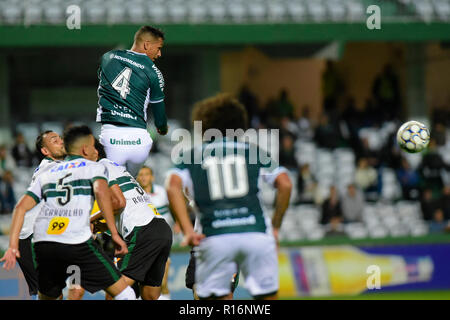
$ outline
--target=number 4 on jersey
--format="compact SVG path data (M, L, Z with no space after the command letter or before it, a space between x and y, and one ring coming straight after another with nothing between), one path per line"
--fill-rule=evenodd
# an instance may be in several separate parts
M130 91L129 84L129 80L131 76L132 71L129 67L125 67L118 75L112 83L112 87L119 92L121 97L125 100Z

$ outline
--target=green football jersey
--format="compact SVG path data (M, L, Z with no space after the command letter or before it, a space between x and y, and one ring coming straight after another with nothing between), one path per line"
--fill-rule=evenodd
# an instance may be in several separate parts
M124 125L134 127L143 128L147 128L147 110L149 103L155 104L164 102L164 79L162 74L153 62L145 54L139 53L129 50L114 50L106 53L102 56L101 63L98 72L99 81L98 96L97 122ZM155 118L155 125L159 128L163 127L167 125L165 111L158 108L158 112L163 114L154 114Z
M185 186L192 186L194 195L194 200L199 210L199 218L203 233L207 236L229 233L254 232L266 232L267 225L259 197L259 190L260 176L268 183L273 183L277 175L286 170L271 163L263 164L259 157L260 149L255 145L234 141L225 140L203 144L202 148L191 149L188 156L181 154L181 159L173 172L180 175ZM201 158L201 163L193 160Z

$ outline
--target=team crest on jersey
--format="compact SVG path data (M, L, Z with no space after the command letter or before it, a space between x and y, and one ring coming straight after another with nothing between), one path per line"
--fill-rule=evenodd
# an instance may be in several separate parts
M56 172L68 169L71 169L83 167L87 166L85 161L73 161L75 162L70 162L60 165L50 171L52 172Z

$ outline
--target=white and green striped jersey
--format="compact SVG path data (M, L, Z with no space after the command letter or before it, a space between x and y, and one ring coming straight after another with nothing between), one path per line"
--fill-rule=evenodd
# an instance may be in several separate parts
M126 200L126 206L118 218L116 218L116 223L118 230L125 239L132 231L134 227L147 225L155 217L159 218L149 206L149 204L152 204L149 197L140 186L138 182L129 174L125 167L121 166L114 162L108 159L101 159L100 162L105 166L108 171L109 182L109 186L116 184L118 185L123 193Z
M27 212L24 217L24 222L18 239L25 239L29 237L29 236L33 234L34 223L37 216L42 207L43 203L42 201L33 208ZM54 161L53 159L45 157L41 162L34 172L31 181L32 184L36 180L38 176L45 172L49 170L54 166L57 165L59 161Z
M95 199L93 188L93 183L98 179L108 180L106 168L102 164L85 159L80 156L68 156L64 161L60 162L49 170L39 175L27 190L27 194L35 199L39 204L40 200L44 202L34 224L34 232L33 236L34 242L49 241L70 244L78 244L87 241L92 235L90 227L90 214Z
M168 198L167 195L165 188L159 185L153 183L152 187L151 192L147 194L150 196L150 200L152 204L157 208L158 213L164 216L166 215L170 215L169 204Z

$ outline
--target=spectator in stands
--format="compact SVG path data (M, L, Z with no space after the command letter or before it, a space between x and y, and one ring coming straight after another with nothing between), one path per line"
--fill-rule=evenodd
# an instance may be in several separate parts
M8 148L4 145L0 145L0 178L2 177L5 172L5 171L9 171L14 172L16 168L16 164L13 157L8 153Z
M244 105L247 111L248 115L248 127L256 127L259 122L259 117L258 113L259 109L259 105L258 98L253 94L249 88L248 84L244 84L241 89L238 96L238 100Z
M438 208L434 211L432 220L429 224L429 232L432 233L440 233L445 232L448 224L444 217L444 213L442 209L443 208Z
M279 161L281 166L283 166L288 169L291 170L297 171L298 170L298 166L297 161L295 157L294 141L293 137L289 134L285 134L280 137L281 143L279 154Z
M381 166L385 166L391 168L397 169L401 167L401 163L403 158L402 155L403 151L399 148L396 137L396 132L392 132L387 138L386 142L380 150L379 155L379 162Z
M311 141L314 137L314 132L313 128L314 126L310 117L310 108L308 105L304 105L302 109L296 109L296 114L299 114L296 121L297 123L298 131L297 129L299 139Z
M395 73L392 64L386 64L382 72L375 78L372 89L373 96L375 100L376 105L382 113L384 120L392 120L399 117L401 108L400 89L399 84L398 77Z
M444 121L442 120L440 120L434 124L434 127L431 131L438 147L444 146L446 143L446 128L444 124L440 121Z
M342 233L342 228L343 216L342 209L337 190L335 186L330 187L329 197L322 203L322 207L321 224L326 226L327 232L328 235L334 234L338 234Z
M439 207L438 201L433 197L433 193L431 188L425 188L422 193L420 201L421 208L423 219L426 221L431 221L437 208Z
M331 149L335 149L339 146L340 138L340 133L338 129L335 124L330 122L328 116L323 112L320 117L320 121L318 125L315 130L314 140L315 140L319 147Z
M444 185L442 176L445 169L449 170L442 157L438 152L436 142L436 140L432 137L430 140L429 145L418 169L424 184L426 188L431 188L436 195L439 197Z
M355 184L350 184L347 186L347 190L342 197L342 209L344 220L344 222L362 222L362 214L364 209L365 203L364 196L362 192L356 188Z
M440 200L440 206L443 210L444 212L444 216L445 220L450 220L450 184L448 185L446 185L443 189L442 196Z
M348 133L348 137L346 137L350 146L353 150L357 150L360 146L358 132L361 126L362 116L361 112L357 109L354 97L347 97L347 102L340 116L341 122L347 129Z
M377 188L378 180L377 170L373 167L368 164L367 158L362 157L358 160L358 164L355 170L355 177L354 181L356 186L362 190L367 198L368 197L373 198L375 193L377 192Z
M412 169L409 163L406 158L402 157L401 162L401 167L396 170L398 180L402 189L403 199L408 200L418 200L420 195L420 176L417 170Z
M6 170L0 180L0 205L1 203L0 213L11 213L16 205L16 200L14 191L13 186L14 179L11 171Z
M15 139L15 143L12 148L11 151L12 156L16 162L17 166L24 167L31 167L33 163L33 154L28 147L25 141L23 134L19 132L16 136Z
M311 172L309 163L305 163L300 166L297 180L297 184L298 196L297 203L301 204L302 203L310 203L310 204L314 203L316 198L317 184L317 180L313 173Z
M276 115L277 114L280 118L287 117L293 120L294 116L294 107L291 101L290 100L288 92L286 88L284 88L280 91L278 99L275 101L275 105L277 109Z
M332 118L335 118L337 111L338 106L341 95L344 90L344 83L341 78L334 64L330 59L326 63L326 68L322 74L321 85L322 83L323 109L328 116Z
M379 161L380 153L377 151L372 149L370 146L368 137L361 137L360 142L359 148L356 152L356 155L357 159L365 158L370 166L374 167L378 167L379 165Z
M280 121L280 136L286 135L287 134L291 135L295 142L296 138L297 140L298 132L298 128L295 122L290 118L285 116L286 117L282 117Z

